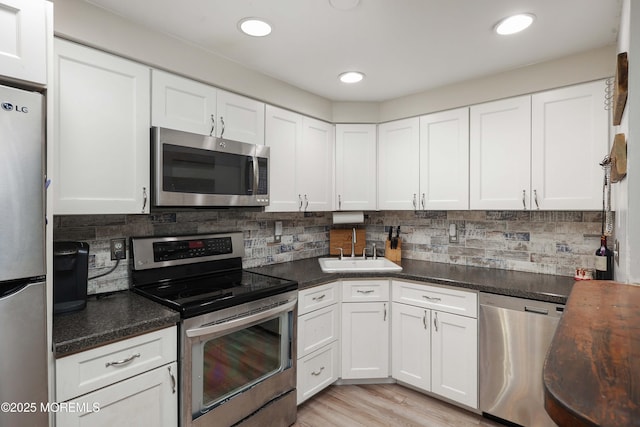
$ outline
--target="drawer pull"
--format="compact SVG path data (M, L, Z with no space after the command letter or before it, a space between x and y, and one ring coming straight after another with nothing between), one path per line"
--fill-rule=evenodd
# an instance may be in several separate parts
M125 365L131 362L136 358L140 358L140 353L135 353L129 357L122 360L117 361L113 362L109 362L105 363L105 367L114 366L118 367L119 366Z
M374 290L370 290L372 289L368 290L357 290L357 293L365 294L369 294L374 292Z
M171 370L171 366L168 366L168 369L171 380L172 394L175 394L176 392L176 380L174 375L172 371Z
M427 299L429 301L436 302L440 302L441 300L441 298L437 297L431 297L424 295L423 294L423 298Z
M322 295L316 297L312 297L312 300L315 301L319 301L323 300L326 296L326 294L322 294Z
M311 372L311 375L315 376L319 376L325 368L323 365L318 371Z

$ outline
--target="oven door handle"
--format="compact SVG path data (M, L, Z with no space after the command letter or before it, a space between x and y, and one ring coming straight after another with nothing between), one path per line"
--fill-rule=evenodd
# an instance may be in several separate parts
M266 310L258 313L235 319L226 322L199 328L189 329L185 331L187 337L192 338L213 334L233 328L242 327L251 323L258 322L274 315L292 310L297 305L297 299L283 305Z

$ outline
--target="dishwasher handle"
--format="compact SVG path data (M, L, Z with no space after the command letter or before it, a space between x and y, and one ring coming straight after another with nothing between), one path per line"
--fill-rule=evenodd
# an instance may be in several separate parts
M554 317L558 318L562 316L564 309L564 305L562 304L523 298L480 292L479 297L479 305L482 307L513 310L524 313L530 313L538 315L544 315L550 317Z
M526 304L524 310L527 312L535 313L536 314L547 315L549 314L549 310L545 308L538 307L532 306L528 306Z

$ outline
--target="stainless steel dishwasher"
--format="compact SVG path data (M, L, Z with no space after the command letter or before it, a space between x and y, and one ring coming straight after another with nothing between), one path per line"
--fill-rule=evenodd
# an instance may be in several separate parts
M557 426L545 412L542 378L543 364L552 338L564 309L564 305L485 293L480 293L480 323L479 328L480 340L480 408L483 414L528 427L552 427Z

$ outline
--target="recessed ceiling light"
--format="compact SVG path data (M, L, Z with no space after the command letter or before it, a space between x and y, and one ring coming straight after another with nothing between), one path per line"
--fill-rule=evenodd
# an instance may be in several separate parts
M246 34L251 36L258 37L262 37L267 35L271 33L271 27L268 23L263 20L255 18L245 18L240 21L238 25L241 31Z
M340 74L339 77L340 81L344 83L355 83L359 82L364 78L364 74L360 72L354 71L348 71L350 72L345 72Z
M535 18L533 14L526 13L524 14L519 14L508 17L502 20L496 25L495 30L499 35L508 35L520 32L527 28L531 25Z

